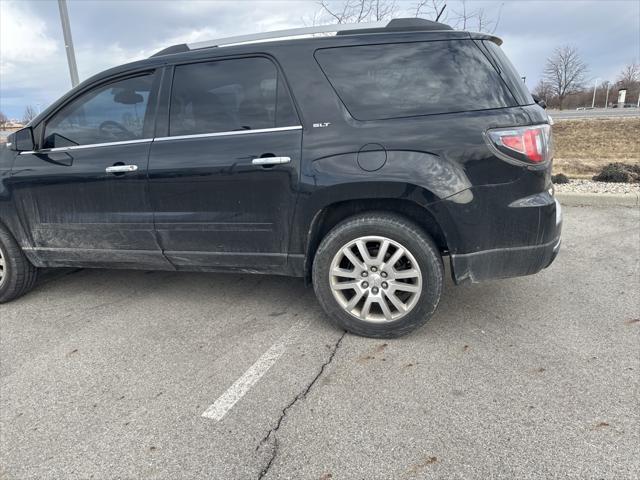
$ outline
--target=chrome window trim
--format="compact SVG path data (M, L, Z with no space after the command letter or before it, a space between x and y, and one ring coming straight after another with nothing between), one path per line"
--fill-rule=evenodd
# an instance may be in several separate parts
M188 139L213 137L228 136L266 133L295 130L300 130L303 128L300 124L296 126L280 127L260 129L250 130L239 130L207 133L183 135L176 136L158 137L153 140L155 141L164 141Z
M93 144L80 145L76 145L64 147L59 147L44 149L33 151L27 151L19 152L20 155L59 152L91 148L96 148L108 146L113 146L133 144L152 142L154 138L147 138L143 139L138 139L125 141L109 142Z
M265 133L286 131L299 130L303 128L301 125L293 126L248 130L239 130L218 132L164 137L149 138L115 142L111 142L63 147L58 147L33 151L27 151L19 152L20 155L35 154L43 154L57 152L61 152L91 148L96 148L108 146L113 146L134 144L150 142L189 139L213 137L243 135Z

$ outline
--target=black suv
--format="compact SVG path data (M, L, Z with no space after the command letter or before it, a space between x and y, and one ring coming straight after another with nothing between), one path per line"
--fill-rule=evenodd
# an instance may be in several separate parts
M489 35L452 30L448 25L417 19L399 19L382 26L332 26L337 35L263 42L267 39L328 31L328 27L301 29L168 48L150 58L108 70L85 81L40 114L29 126L10 136L0 159L0 302L10 301L33 287L38 267L95 267L281 274L311 279L318 298L332 322L354 333L376 337L400 336L425 322L435 311L443 289L444 255L450 259L452 276L456 284L537 273L552 262L560 245L561 213L551 185L551 132L547 113L538 106L499 47L501 40Z

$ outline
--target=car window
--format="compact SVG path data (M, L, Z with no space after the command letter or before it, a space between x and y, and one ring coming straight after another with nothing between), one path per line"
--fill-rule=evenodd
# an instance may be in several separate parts
M482 43L494 57L502 69L502 76L507 83L512 92L518 96L519 102L522 105L527 105L535 103L522 78L511 62L499 46L492 41L482 41Z
M78 97L55 114L46 124L44 138L44 148L51 148L132 140L144 138L145 124L154 77L153 73L147 75L112 82L98 87Z
M341 99L353 117L360 120L370 120L497 108L512 106L516 103L496 70L473 42L456 40L330 48L318 50L315 55L318 62Z
M298 125L298 121L287 89L274 64L266 58L244 58L176 66L174 75L170 106L170 119L169 132L171 136L243 130L249 130Z

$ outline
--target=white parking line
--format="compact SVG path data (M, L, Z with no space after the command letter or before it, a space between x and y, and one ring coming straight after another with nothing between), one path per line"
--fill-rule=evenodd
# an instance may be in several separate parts
M306 322L300 322L295 324L273 345L222 395L202 414L202 417L220 421L226 414L276 362L284 353L288 345L294 341L298 334L306 324Z

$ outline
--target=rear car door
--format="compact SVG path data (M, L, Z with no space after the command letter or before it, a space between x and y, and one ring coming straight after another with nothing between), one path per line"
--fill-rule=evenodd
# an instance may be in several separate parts
M281 271L286 265L290 223L296 198L301 153L302 129L282 75L273 61L265 57L245 57L179 65L175 66L171 91L168 95L169 113L164 136L157 137L151 148L149 168L149 186L159 241L166 257L178 268L235 268L265 271Z
M108 80L86 90L68 102L37 127L41 137L36 152L22 152L15 162L10 183L21 220L30 234L35 253L48 265L86 265L136 267L160 267L169 265L156 242L152 214L146 189L148 153L152 141L160 73L155 70Z

